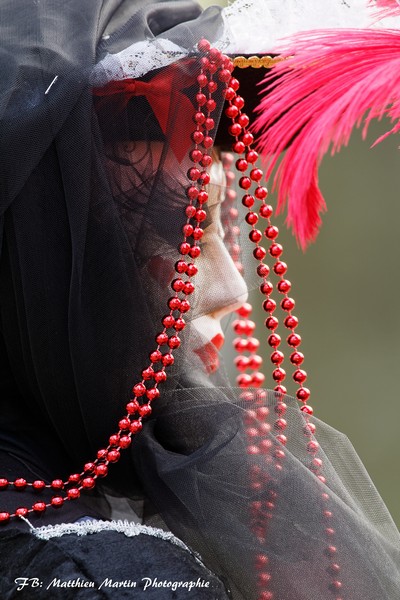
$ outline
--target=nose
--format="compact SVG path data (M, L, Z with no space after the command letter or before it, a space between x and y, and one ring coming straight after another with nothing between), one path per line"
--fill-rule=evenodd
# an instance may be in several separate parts
M248 290L245 281L235 265L225 246L224 247L226 259L224 261L224 284L221 280L221 287L220 291L223 304L212 313L213 317L218 320L240 308L248 299Z
M203 250L202 259L198 264L199 268L198 275L198 287L201 292L198 308L203 314L207 314L218 320L237 309L248 299L248 290L245 281L237 269L223 241L219 236L215 236L210 243L206 244Z

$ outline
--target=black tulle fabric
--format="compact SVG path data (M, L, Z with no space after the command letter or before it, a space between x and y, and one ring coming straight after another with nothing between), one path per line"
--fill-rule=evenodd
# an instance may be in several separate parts
M220 11L214 7L203 13L192 1L160 2L107 0L103 2L0 1L1 74L0 235L2 245L0 269L1 353L0 476L38 478L65 477L80 470L116 431L132 386L145 368L164 314L185 217L188 158L179 163L169 144L173 130L184 124L179 104L171 107L166 130L161 131L145 98L133 98L123 111L117 99L92 94L91 80L94 66L107 56L143 39L166 38L191 51L203 35L212 41L222 35ZM246 401L239 390L229 387L223 371L210 376L189 350L200 334L190 323L150 420L97 491L65 508L31 519L33 526L74 520L84 515L110 517L104 493L142 505L144 519L159 515L174 534L199 553L209 568L224 582L235 600L257 600L257 554L269 556L270 589L278 600L320 600L336 598L331 589L322 496L326 488L311 470L303 417L294 400L288 397L288 443L282 472L275 469L274 452L281 449L273 430L275 394L257 391ZM400 548L398 532L346 437L317 421L329 495L343 591L335 595L350 600L394 600L400 597ZM215 269L203 261L203 286L196 290L188 322L234 302L235 290L215 283ZM248 412L262 408L267 454L253 457L247 453ZM273 501L273 509L266 508L267 533L264 541L255 537L252 516L252 503ZM12 510L27 498L11 490L0 492L1 510ZM195 70L196 58L178 61L177 86ZM261 491L251 487L251 471L256 469L263 484ZM195 85L181 88L194 107ZM24 544L13 546L20 565L23 560ZM25 523L12 523L1 532L26 528ZM216 218L210 209L206 227ZM2 559L10 574L11 558ZM221 257L221 273L228 266ZM158 72L145 75L149 82ZM7 537L7 555L12 554Z

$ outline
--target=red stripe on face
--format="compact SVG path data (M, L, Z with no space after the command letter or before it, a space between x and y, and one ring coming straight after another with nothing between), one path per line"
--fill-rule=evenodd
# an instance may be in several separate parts
M221 349L224 343L225 339L222 333L220 333L218 334L212 338L211 343L219 350Z
M218 350L221 349L224 343L224 336L220 333L212 338L212 340L200 348L195 350L196 355L197 354L204 364L208 373L213 373L218 370L220 364Z

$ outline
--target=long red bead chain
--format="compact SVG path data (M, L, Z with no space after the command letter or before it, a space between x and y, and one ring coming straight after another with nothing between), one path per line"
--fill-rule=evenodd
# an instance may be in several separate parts
M280 229L271 223L273 208L266 201L269 192L260 183L263 178L263 171L255 166L259 154L252 149L254 138L248 128L250 118L243 112L244 100L238 95L239 81L232 76L225 91L225 97L229 104L224 113L233 121L228 131L235 140L231 149L241 156L236 162L236 168L241 176L237 185L245 192L242 198L242 205L247 208L246 221L251 227L249 238L255 245L253 255L258 262L257 273L262 280L260 291L266 298L263 303L263 309L269 314L264 324L270 332L267 342L273 351L270 358L274 368L272 374L275 383L276 401L274 408L277 417L274 423L277 441L284 447L288 441L283 432L288 428L285 416L287 405L283 400L287 390L283 383L287 375L282 366L285 354L279 349L282 339L276 332L280 321L273 315L278 305L271 295L275 288L269 279L270 268L264 261L268 252L260 244L264 236L270 244L268 253L275 260L273 270L278 279L276 290L283 296L280 305L285 314L284 325L290 332L286 340L290 350L290 362L295 368L292 378L299 387L295 394L301 405L300 409L305 418L304 431L306 438L312 438L316 429L310 418L314 411L308 403L311 391L303 385L307 379L307 372L300 368L305 358L299 350L302 340L296 331L299 321L292 313L296 303L289 295L292 283L286 278L287 264L282 260L283 248L277 241ZM252 352L259 346L258 338L253 337L254 322L248 319L252 310L251 305L247 303L237 311L241 319L233 322L234 333L245 336L235 339L234 347L240 354L234 362L241 373L237 378L237 383L241 388L258 387L258 380L263 381L263 373L249 374L242 371L254 368ZM275 460L274 468L278 471L282 470L282 460L286 457L283 448L274 448L264 437L270 427L265 421L268 414L266 406L262 406L258 409L247 411L246 419L249 455L272 453ZM331 498L324 488L321 496L323 503L323 516L326 524L325 531L328 541L325 552L330 561L328 572L332 578L329 587L335 594L339 594L343 584L336 578L341 568L335 560L337 549L332 542L335 532L329 523L333 516L326 505ZM276 490L268 489L269 496L264 502L256 501L251 505L252 529L260 541L265 541L268 521L271 517L277 496ZM272 578L266 567L269 561L267 555L263 554L256 558L256 567L259 571L258 584L260 594L258 600L272 600L273 594L268 588ZM322 473L323 461L318 457L319 443L314 438L307 441L307 451L312 456L309 467L324 485L326 480ZM257 465L253 465L251 473L251 488L256 491L262 489L261 470ZM263 233L255 227L261 217L267 220L267 225ZM252 402L258 395L251 393L242 397ZM261 203L257 214L254 208L257 200ZM249 191L253 184L257 186L253 195ZM250 351L250 356L243 356L242 351ZM228 160L226 166L227 171L232 161ZM341 596L336 595L334 600L342 600ZM250 167L250 174L245 174Z
M261 356L257 354L260 344L259 340L253 336L256 326L255 322L249 318L253 308L250 303L246 302L236 311L239 318L234 320L232 324L234 333L238 336L245 336L235 338L234 347L238 354L234 361L236 367L240 374L237 378L238 387L246 387L259 388L265 382L265 375L259 371L263 361ZM222 208L222 222L224 226L225 234L224 242L239 272L243 275L244 269L241 261L240 230L237 224L238 210L234 205L237 198L237 194L233 187L235 175L231 168L234 161L233 154L225 152L221 156L226 179L226 193ZM247 357L243 352L250 352ZM250 370L251 374L244 372Z

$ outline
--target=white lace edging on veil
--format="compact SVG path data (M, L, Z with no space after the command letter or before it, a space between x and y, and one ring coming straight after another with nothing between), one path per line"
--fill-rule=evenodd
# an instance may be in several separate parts
M116 81L123 80L127 78L139 78L148 72L168 65L188 55L188 51L167 39L161 38L153 40L138 42L116 54L107 54L104 59L97 64L92 73L91 82L93 86L99 86L103 85L109 81Z

